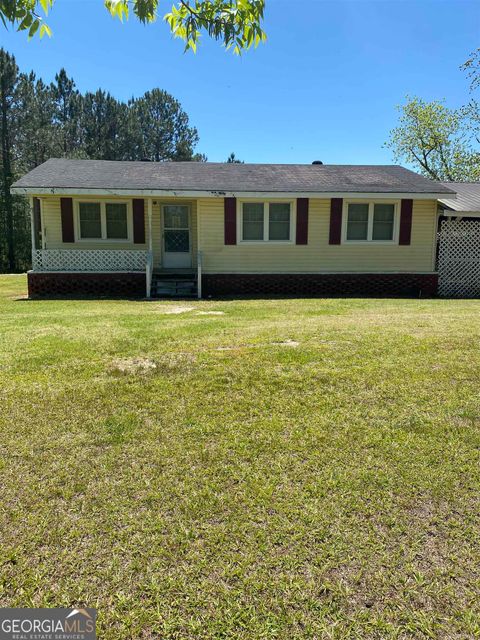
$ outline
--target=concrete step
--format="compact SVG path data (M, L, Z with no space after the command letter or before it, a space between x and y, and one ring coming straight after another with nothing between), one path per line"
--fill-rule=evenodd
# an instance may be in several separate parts
M196 297L197 293L197 285L196 281L190 277L189 279L183 278L160 278L155 276L152 280L151 293L151 297Z
M166 272L154 272L152 278L164 281L179 280L177 281L184 280L196 280L196 273L192 271L193 272L188 272L180 273L176 272L170 273Z

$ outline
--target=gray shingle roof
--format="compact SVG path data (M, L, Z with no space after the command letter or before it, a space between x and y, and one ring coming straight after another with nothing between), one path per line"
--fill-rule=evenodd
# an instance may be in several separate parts
M480 212L480 182L463 183L453 182L442 182L443 185L453 190L457 193L457 200L440 200L440 203L445 205L446 207L455 211L466 212Z
M346 193L409 193L413 194L438 193L451 194L450 189L399 166L351 165L239 164L188 162L167 162L163 163L89 160L50 159L24 176L13 185L14 190L18 188L39 189L103 189L124 192L136 190L224 192Z

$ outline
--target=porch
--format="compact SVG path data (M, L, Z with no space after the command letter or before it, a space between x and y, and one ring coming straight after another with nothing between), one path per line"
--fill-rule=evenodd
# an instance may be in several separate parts
M83 273L85 282L91 283L95 281L94 275L98 274L102 283L109 280L118 282L117 274L132 275L137 291L139 278L144 277L144 295L148 297L165 294L180 295L182 292L201 297L201 254L198 249L197 201L175 198L156 200L152 198L125 200L114 198L62 198L44 197L31 199L32 223L32 281L36 274L43 274L42 281L48 281L47 273L58 283L59 279L53 274L76 274L77 280Z
M47 282L48 277L57 284L62 281L62 274L70 279L76 275L77 282L81 279L93 290L95 281L99 280L103 284L108 283L110 274L110 282L119 282L118 276L124 274L126 281L135 282L135 291L138 290L139 277L144 277L145 297L201 297L201 281L202 275L201 252L197 252L197 268L183 268L171 269L153 268L153 252L146 250L117 250L107 249L95 250L73 249L35 249L32 254L32 268L30 280L34 279L36 274L42 276L39 281ZM119 288L124 293L124 287Z

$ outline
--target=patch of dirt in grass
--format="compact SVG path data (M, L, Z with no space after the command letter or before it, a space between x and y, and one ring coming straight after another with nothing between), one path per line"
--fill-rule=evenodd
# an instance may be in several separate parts
M206 316L216 316L225 315L225 312L221 311L199 311L195 314L197 315Z
M413 505L410 512L411 521L413 526L423 533L423 543L416 554L415 559L415 563L421 571L428 574L440 569L444 571L449 563L449 555L450 551L446 537L445 526L448 520L448 506L441 502L437 504L428 498L423 498Z
M195 309L193 308L195 307L187 306L173 306L175 307L171 307L163 308L159 309L160 312L169 315L173 315L185 313L189 312Z
M284 341L272 342L271 344L274 346L292 347L293 348L298 347L300 343L297 341L289 339L288 339Z
M220 346L215 348L216 351L234 351L242 349L251 349L267 347L274 346L281 347L296 348L301 344L297 341L288 339L284 341L278 341L266 343L243 344L232 346L234 345L230 345Z
M147 358L139 357L122 359L114 361L110 369L110 374L120 376L124 375L143 376L153 374L161 374L184 373L190 371L193 365L196 361L196 355L189 353L166 353L154 360Z
M191 353L170 353L164 355L157 360L157 372L165 374L182 373L187 373L191 371L196 361L196 356Z
M117 360L112 363L110 370L113 375L145 375L151 373L157 369L157 365L154 361L147 358L138 357L134 358L130 358Z

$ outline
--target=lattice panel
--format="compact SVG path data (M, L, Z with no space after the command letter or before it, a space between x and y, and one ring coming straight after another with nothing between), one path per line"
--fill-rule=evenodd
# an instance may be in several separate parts
M35 250L33 258L33 271L68 272L116 272L123 271L128 272L145 271L148 257L148 251L142 250L50 250Z
M467 220L467 221L447 220L442 223L439 238L438 268L439 276L439 295L449 297L480 297L480 221Z

